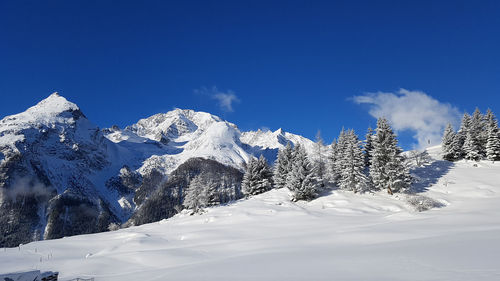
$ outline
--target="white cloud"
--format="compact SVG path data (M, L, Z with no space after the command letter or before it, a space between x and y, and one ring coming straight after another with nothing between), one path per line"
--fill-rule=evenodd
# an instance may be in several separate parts
M459 110L448 103L442 103L423 92L419 91L410 91L405 89L401 89L396 93L386 92L369 93L359 96L353 97L354 102L358 104L366 104L370 105L369 114L376 118L383 117L387 118L396 131L403 131L408 130L415 133L414 137L418 144L418 148L422 149L428 146L428 141L430 141L430 145L436 145L440 143L443 131L447 123L458 124L460 118L460 114Z
M216 100L218 105L222 111L232 112L234 111L233 104L241 102L240 101L238 97L237 97L233 91L229 90L225 92L221 91L218 90L217 87L212 87L210 90L204 87L195 91L196 94L197 93L207 95Z

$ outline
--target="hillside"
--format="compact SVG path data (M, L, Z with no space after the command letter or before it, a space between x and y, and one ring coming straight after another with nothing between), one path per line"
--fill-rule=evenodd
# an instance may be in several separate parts
M74 277L94 277L99 280L355 280L498 280L500 276L498 262L500 255L500 163L460 161L453 163L440 160L440 147L428 150L434 161L427 166L412 170L419 180L416 186L420 193L441 203L442 207L418 213L404 195L390 196L384 192L362 195L333 189L312 202L290 202L287 189L275 190L232 204L208 209L204 214L190 216L185 212L163 221L111 232L36 242L0 252L0 272L36 269L60 271L62 279Z

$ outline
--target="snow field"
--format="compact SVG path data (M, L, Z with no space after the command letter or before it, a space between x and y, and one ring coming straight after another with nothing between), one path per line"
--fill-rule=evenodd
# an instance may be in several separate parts
M407 202L404 195L390 196L383 192L372 194L358 194L337 190L327 192L312 202L289 202L289 191L285 189L275 190L227 205L207 209L205 213L191 216L186 211L168 220L112 232L71 237L55 240L35 242L16 248L0 250L0 272L36 269L59 271L61 280L77 277L93 277L98 280L363 280L500 280L500 238L500 163L483 162L475 163L460 161L443 171L438 162L420 170L420 182L434 182L421 194L445 203L445 207L417 213ZM440 178L431 178L439 173Z

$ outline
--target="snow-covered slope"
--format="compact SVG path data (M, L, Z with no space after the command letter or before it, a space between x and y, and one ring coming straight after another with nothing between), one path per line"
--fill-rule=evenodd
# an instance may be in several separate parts
M452 163L437 160L414 171L419 178L420 194L433 198L446 206L423 212L416 212L403 195L392 196L382 193L361 195L337 190L332 191L313 201L292 203L286 190L274 190L234 204L209 209L205 214L192 216L181 214L164 221L107 233L77 236L56 240L36 242L0 252L0 272L36 269L59 271L63 280L74 277L93 277L97 280L351 280L497 280L500 276L498 261L500 257L500 163L483 162L477 163L463 161ZM431 155L439 154L436 149Z

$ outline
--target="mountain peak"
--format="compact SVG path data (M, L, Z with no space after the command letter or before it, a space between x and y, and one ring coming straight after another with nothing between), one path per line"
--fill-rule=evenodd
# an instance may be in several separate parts
M176 139L182 136L193 133L202 127L202 131L207 128L212 124L218 122L222 122L223 120L216 116L209 113L187 109L182 109L176 108L165 113L161 113L139 120L136 124L126 127L126 130L131 131L139 136L148 138L159 141L164 136L170 139ZM237 127L235 125L231 124L233 127Z
M28 111L44 112L51 113L57 113L67 111L74 111L79 110L79 107L75 104L69 101L58 93L59 92L55 92L43 100L36 105L28 109Z
M57 122L73 122L81 117L85 117L77 105L67 100L56 92L50 95L25 111L21 113L5 117L1 122L4 124L12 124L10 125L26 123L27 124L36 123L47 124Z

